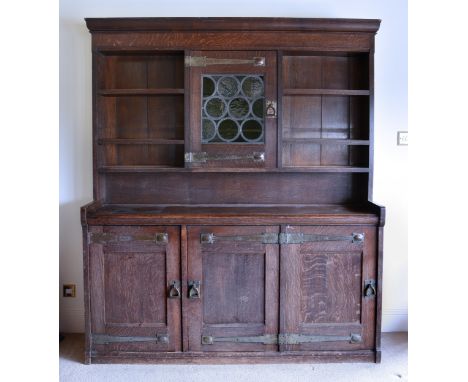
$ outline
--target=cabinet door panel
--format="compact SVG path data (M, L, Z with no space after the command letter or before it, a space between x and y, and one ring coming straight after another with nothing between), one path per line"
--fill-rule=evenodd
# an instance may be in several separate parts
M278 266L279 256L278 245L251 241L226 241L210 243L200 243L201 234L212 233L226 237L247 237L263 233L278 233L278 227L188 227L188 281L200 281L200 298L195 299L187 298L184 311L188 318L189 351L254 351L277 350L277 345L272 342L278 331Z
M200 161L195 155L187 166L194 167L209 167L236 168L240 167L271 168L276 167L277 118L276 97L276 53L269 51L190 51L190 55L194 61L189 69L191 91L190 96L190 152L207 156ZM206 65L197 64L195 60L206 59ZM253 63L254 59L263 59L263 63L258 65Z
M91 300L92 332L93 349L100 352L117 351L179 351L181 342L181 298L168 298L171 281L180 282L179 228L175 227L90 227ZM161 233L167 235L167 242L163 241L159 243L150 239ZM101 238L93 242L93 237Z
M365 282L376 278L375 239L375 227L291 227L284 227L283 232L288 233L311 235L315 241L298 244L281 245L281 308L280 331L285 339L281 345L281 350L339 350L370 349L374 347L375 305L375 296L364 297ZM364 242L352 241L354 233L364 233Z

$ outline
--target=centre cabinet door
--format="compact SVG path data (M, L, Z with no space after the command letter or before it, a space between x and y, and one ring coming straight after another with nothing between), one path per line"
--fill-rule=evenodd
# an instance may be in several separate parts
M266 51L188 51L185 59L190 85L190 125L189 138L185 157L186 165L190 167L237 167L272 168L276 166L277 119L276 52Z
M139 227L123 226L92 226L89 233L90 288L91 340L94 351L105 353L115 351L125 351L168 352L181 350L181 309L180 276L180 231L178 227L164 226L143 226Z
M275 241L280 227L249 226L235 227L226 226L208 227L193 226L188 228L188 258L187 262L188 290L187 303L184 308L185 322L188 332L188 347L190 351L218 352L223 351L277 351L279 287L279 248L277 244L267 244Z
M281 268L280 351L348 350L373 349L374 345L376 283L376 256L375 227L353 226L338 227L332 226L287 226L282 229L283 239L289 243L281 246Z

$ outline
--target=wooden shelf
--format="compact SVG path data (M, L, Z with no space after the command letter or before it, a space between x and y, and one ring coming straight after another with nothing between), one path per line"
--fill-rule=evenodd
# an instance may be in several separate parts
M282 141L284 143L314 143L326 145L332 144L341 145L359 145L366 146L370 144L370 140L361 140L347 139L313 138L283 138Z
M99 167L98 171L101 173L163 173L168 172L191 173L286 173L307 172L314 173L319 172L330 173L368 173L370 168L364 167L340 166L321 166L299 167L287 167L270 169L260 168L189 168L175 167L159 166L143 165L141 166L105 166Z
M338 89L310 89L288 88L284 88L283 91L283 95L332 95L355 96L366 96L370 95L370 90L360 90Z
M99 90L99 95L106 96L128 96L151 95L183 95L186 91L182 88L157 88L153 89L103 89Z
M98 140L98 144L101 145L105 144L128 145L149 145L147 144L154 145L184 145L185 141L176 139L154 139L150 138L144 139L131 139L103 138Z

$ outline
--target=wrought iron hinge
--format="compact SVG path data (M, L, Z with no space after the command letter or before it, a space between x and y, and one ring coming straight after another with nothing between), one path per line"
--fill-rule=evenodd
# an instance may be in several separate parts
M92 334L92 342L95 344L103 344L120 343L143 342L153 342L163 344L169 344L169 337L167 334L157 335L153 337L133 336L116 336L101 334Z
M364 285L364 297L367 298L373 298L375 297L377 292L376 287L376 281L372 279L368 280L365 280Z
M271 101L267 100L266 102L266 106L265 111L266 118L276 118L277 116L277 105L276 101Z
M164 244L168 243L168 233L163 233L132 235L122 235L111 233L96 232L92 232L88 234L88 239L89 243L94 244L120 243L136 241L149 241L153 242L157 244Z
M265 162L265 152L254 152L250 154L241 155L231 154L219 154L203 152L185 152L184 158L186 163L205 163L208 161L220 161L247 160L251 160L255 162Z
M200 236L200 242L203 244L213 244L216 242L224 242L228 241L241 242L255 242L265 244L278 244L278 233L263 233L252 235L236 235L228 236L216 235L213 233L202 233Z
M343 235L321 235L315 234L293 233L280 233L279 238L279 244L302 244L308 242L336 241L345 241L355 243L362 243L365 237L363 233L353 233L349 236Z
M346 341L350 343L358 343L362 342L362 338L360 334L352 333L348 336L326 335L310 335L289 333L287 334L280 334L278 340L279 344L283 344L292 345L306 343L331 342L337 342Z
M270 344L278 344L278 335L271 335L249 336L223 337L219 337L204 335L201 339L202 345L211 345L217 342L223 342L246 343L259 343L267 345Z
M207 335L203 335L200 342L204 345L211 345L217 342L251 343L259 343L267 345L272 344L295 345L305 343L332 342L340 342L345 341L351 343L362 343L362 336L356 333L352 333L348 336L330 335L310 335L289 333L287 334L271 335L271 334L255 336L243 336L221 337Z
M244 59L222 58L212 58L204 56L185 56L185 67L205 67L211 65L228 65L251 64L254 66L265 66L265 57L254 57L251 59Z

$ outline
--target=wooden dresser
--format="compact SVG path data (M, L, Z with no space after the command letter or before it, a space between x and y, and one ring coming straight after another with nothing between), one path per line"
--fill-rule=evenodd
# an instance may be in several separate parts
M380 20L256 18L94 18L85 20L92 35L93 71L93 165L94 201L82 208L86 320L85 363L194 363L380 361L384 208L372 203L373 163L374 39Z

